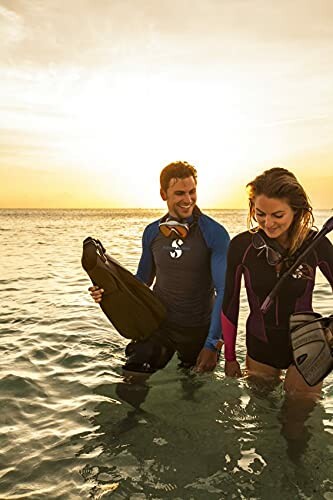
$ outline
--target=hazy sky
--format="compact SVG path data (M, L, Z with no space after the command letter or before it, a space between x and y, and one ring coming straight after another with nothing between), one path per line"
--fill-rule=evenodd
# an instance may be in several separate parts
M283 166L291 169L306 187L315 208L333 208L333 0L70 0L0 0L0 207L159 207L159 171L169 162L181 159L194 163L198 170L199 206L233 208L246 206L245 184L267 167Z

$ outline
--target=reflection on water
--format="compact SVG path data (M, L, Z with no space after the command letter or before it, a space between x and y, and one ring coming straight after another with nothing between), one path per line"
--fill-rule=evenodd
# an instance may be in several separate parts
M0 423L0 498L70 499L74 498L153 499L210 499L333 498L332 450L333 376L326 378L321 402L310 409L290 408L284 397L281 384L271 388L256 386L245 380L225 379L221 363L214 374L198 375L177 369L177 360L148 380L143 402L139 405L141 387L131 387L134 405L124 401L128 386L122 376L123 350L127 341L117 334L86 292L89 282L80 264L82 241L88 235L98 237L112 255L134 272L140 254L142 229L161 211L0 211L0 228L2 237L0 289L2 301L0 323L1 345L0 392L1 404ZM223 222L232 235L244 228L246 215L243 211L210 211L211 215ZM319 274L314 307L324 314L331 313L331 291ZM242 361L245 357L244 324L247 312L246 299L243 293L239 332L239 354ZM330 214L320 211L317 219L319 227ZM310 412L305 424L297 420L304 410Z

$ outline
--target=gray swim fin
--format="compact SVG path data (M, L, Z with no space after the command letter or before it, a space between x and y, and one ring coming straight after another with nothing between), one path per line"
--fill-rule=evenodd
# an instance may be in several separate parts
M323 317L319 314L314 312L293 313L290 318L290 331L293 356L296 367L308 385L313 386L322 381L333 369L333 356L331 343L328 336L333 326L333 316Z

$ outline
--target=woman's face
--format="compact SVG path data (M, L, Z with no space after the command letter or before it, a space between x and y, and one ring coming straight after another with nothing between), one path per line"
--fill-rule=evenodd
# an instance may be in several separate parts
M269 198L264 195L260 195L255 198L254 203L255 215L260 228L265 232L268 237L272 238L276 238L278 242L282 244L287 242L288 236L288 230L292 224L295 212L292 209L286 199Z

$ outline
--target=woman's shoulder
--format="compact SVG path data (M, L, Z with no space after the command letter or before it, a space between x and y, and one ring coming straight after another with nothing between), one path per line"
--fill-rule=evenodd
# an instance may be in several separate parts
M318 241L314 248L320 249L321 248L327 248L332 247L332 243L326 234L325 236L321 235L321 237L319 237ZM312 241L316 238L318 234L318 230L312 230L314 229L310 230L308 235L300 249L301 250L303 250L312 243Z
M237 260L243 258L243 256L251 244L252 242L252 238L253 234L248 231L244 231L244 232L238 234L234 236L231 240L229 248L229 258L233 258Z
M251 243L253 234L248 231L249 230L242 232L232 237L230 245L236 246L239 245L247 245Z
M318 240L315 244L313 240L316 240L318 234L318 230L311 229L306 238L296 252L292 257L292 262L299 258L305 253L306 258L314 258L316 262L321 260L333 263L333 247L332 243L328 237L323 235L319 236Z
M333 258L333 246L331 241L327 236L323 236L318 243L314 248L317 249L317 253L318 253L324 257L328 258L329 257L331 261Z

